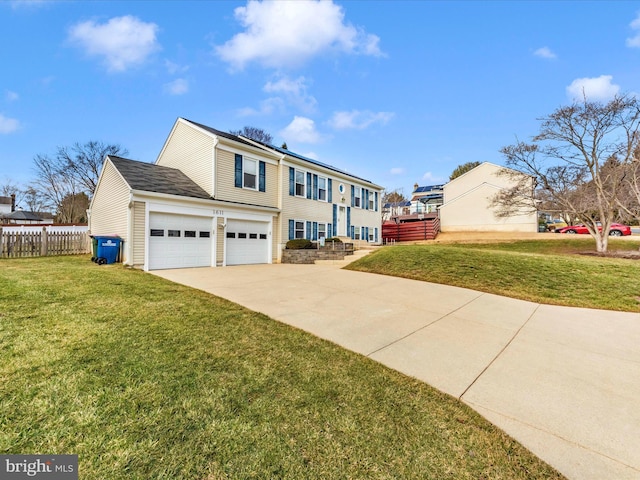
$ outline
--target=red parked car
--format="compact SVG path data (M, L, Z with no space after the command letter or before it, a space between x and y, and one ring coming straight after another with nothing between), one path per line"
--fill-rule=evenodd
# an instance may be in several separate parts
M622 224L616 223L612 223L610 228L609 235L612 236L624 236L631 235L631 227ZM587 228L584 224L579 224L577 225L573 225L561 228L555 230L556 233L579 234L588 234L589 232ZM601 227L598 223L598 227L601 231Z

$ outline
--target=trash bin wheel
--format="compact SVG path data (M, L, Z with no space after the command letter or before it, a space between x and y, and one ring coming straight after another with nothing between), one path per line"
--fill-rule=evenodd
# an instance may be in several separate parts
M97 262L99 265L103 265L107 263L107 259L105 258L99 258L98 257Z

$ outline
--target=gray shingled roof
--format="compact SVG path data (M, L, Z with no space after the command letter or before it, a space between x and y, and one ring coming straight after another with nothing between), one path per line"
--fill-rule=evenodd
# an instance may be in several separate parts
M190 123L199 127L217 136L223 137L249 146L255 147L255 145L245 140L241 137L234 135L230 133L221 131L193 121L188 119L183 119Z
M210 195L181 171L173 168L127 159L110 155L108 157L132 189L136 190L205 199L211 199Z

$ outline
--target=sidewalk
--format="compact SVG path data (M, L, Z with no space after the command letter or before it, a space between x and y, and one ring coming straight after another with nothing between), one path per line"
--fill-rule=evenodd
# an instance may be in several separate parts
M460 288L339 269L340 265L261 265L156 271L156 275L215 294L342 346L423 381L462 400L568 477L574 479L640 479L640 315L636 314L541 305Z

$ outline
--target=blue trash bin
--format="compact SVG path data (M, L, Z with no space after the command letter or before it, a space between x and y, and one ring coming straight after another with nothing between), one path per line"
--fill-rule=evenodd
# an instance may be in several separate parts
M122 241L120 237L112 236L94 236L97 241L96 256L96 263L101 264L111 264L117 262L119 259L120 246Z

